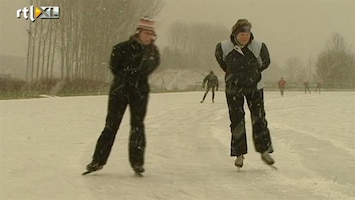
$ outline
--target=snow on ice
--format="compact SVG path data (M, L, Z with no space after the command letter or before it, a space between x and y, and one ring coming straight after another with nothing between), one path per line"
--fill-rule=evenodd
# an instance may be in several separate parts
M265 100L267 116L275 150L273 154L278 170L266 166L255 151L251 139L251 129L249 113L246 107L246 114L249 150L243 168L238 171L233 162L234 158L229 157L230 142L229 121L224 92L217 92L214 105L211 102L209 93L204 104L199 104L203 91L197 92L151 94L150 103L146 120L147 146L145 167L146 171L143 178L135 177L128 163L128 148L129 114L128 109L121 125L108 163L103 170L84 176L80 176L91 158L96 140L103 129L108 96L65 97L0 101L1 162L0 199L13 200L53 200L142 199L146 200L155 199L235 199L306 200L340 199L349 200L355 198L355 142L354 124L355 120L355 92L324 92L320 94L305 94L301 92L286 92L284 98L277 92L265 91Z

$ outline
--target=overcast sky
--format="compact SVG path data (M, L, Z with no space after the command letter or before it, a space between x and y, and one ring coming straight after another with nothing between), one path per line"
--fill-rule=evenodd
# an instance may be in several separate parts
M157 28L159 36L158 45L162 46L166 45L166 30L170 24L177 20L188 23L198 22L220 24L225 25L229 30L238 18L247 18L254 25L252 30L257 39L265 42L269 48L273 61L283 65L287 58L292 57L299 57L306 62L310 56L316 57L320 51L324 49L326 40L329 39L332 33L337 32L342 35L348 44L352 46L352 51L355 52L355 15L353 11L355 7L355 0L245 0L241 1L237 0L165 0L165 6L161 12L156 18L157 22ZM25 6L30 6L27 0L0 0L1 17L0 20L1 31L0 48L0 54L17 55L25 56L27 42L25 26L30 22L16 18L16 10Z
M229 30L239 18L246 18L254 25L252 30L257 40L264 41L269 48L271 56L282 65L287 58L296 56L307 62L309 55L316 57L321 50L325 47L326 40L329 39L332 33L337 32L341 34L344 38L352 47L353 53L355 50L355 15L354 11L355 5L355 0L166 0L165 7L157 17L158 23L158 28L164 29L168 27L171 22L178 20L185 22L198 22L224 24ZM163 30L158 39L165 40Z

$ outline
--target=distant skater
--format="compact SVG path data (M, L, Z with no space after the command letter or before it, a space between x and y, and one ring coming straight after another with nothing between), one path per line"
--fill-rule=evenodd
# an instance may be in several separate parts
M322 80L318 80L315 91L316 93L318 91L320 94L321 90L321 89L323 81Z
M303 84L304 84L305 95L307 92L311 93L309 86L309 84L308 80L304 80Z
M207 86L206 91L203 97L203 98L200 103L203 103L206 97L206 96L210 89L212 90L212 103L214 103L215 91L215 90L218 91L218 89L219 83L218 78L214 73L213 71L210 71L210 74L205 77L203 81L202 88L204 88L206 83L207 83Z
M278 83L279 91L280 89L281 96L284 96L284 91L286 83L286 82L282 76Z

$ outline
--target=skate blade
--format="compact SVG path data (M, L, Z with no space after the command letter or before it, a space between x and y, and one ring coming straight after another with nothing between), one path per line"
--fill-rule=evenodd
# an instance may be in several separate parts
M82 173L83 176L91 173L95 171L87 171Z
M86 171L82 173L82 175L86 175L100 170L103 168L97 170L91 171Z
M139 172L135 172L135 176L138 177L143 177L143 174Z
M278 170L278 168L276 166L272 165L267 165L273 169Z

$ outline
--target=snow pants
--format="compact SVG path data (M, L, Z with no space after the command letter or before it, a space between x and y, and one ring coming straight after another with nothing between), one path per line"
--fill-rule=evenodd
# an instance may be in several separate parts
M267 126L267 121L265 117L263 89L259 90L255 90L247 94L230 94L226 93L227 103L228 103L229 113L231 124L230 123L231 133L231 156L239 156L248 153L247 145L247 141L245 123L244 100L244 96L247 101L247 104L251 114L252 128L252 135L255 148L256 151L262 153L266 151L273 152L272 144L269 130Z
M147 109L148 99L148 91L139 91L138 89L127 87L116 89L111 88L108 102L108 108L105 126L101 134L98 139L93 157L93 161L104 165L107 161L109 156L117 133L124 114L127 106L129 105L130 111L130 124L131 126L129 138L129 160L132 167L135 165L143 166L144 162L144 156L146 144L144 121Z
M211 89L212 93L212 102L214 100L215 94L215 85L207 85L207 87L203 97L202 101L204 101L210 89Z

